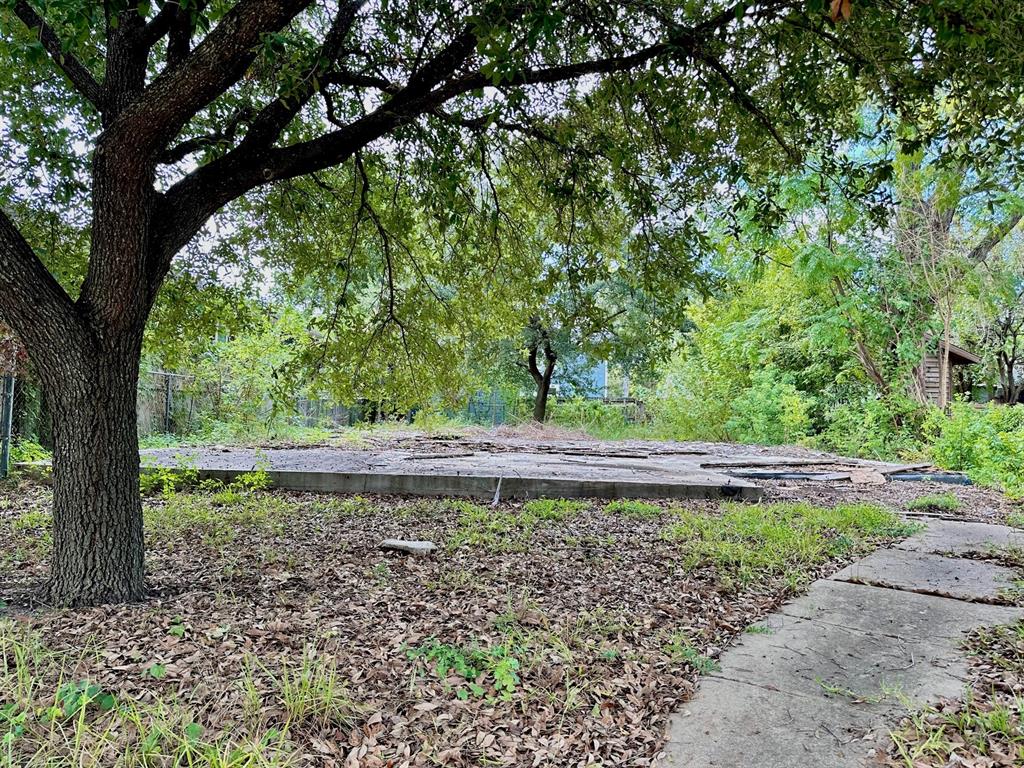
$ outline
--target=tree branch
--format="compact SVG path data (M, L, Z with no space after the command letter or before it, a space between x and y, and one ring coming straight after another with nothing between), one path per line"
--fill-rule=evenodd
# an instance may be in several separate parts
M169 33L172 24L176 21L180 8L180 3L176 0L168 0L157 14L146 24L141 37L142 42L147 48L151 47L162 38Z
M65 51L62 43L54 31L26 0L17 0L14 5L14 12L28 29L36 31L40 42L55 64L65 75L79 94L83 96L97 112L102 112L105 107L103 89L89 70L75 57Z
M76 311L74 303L41 261L8 216L0 208L0 318L15 331L38 366L52 370L59 362L58 357L68 351L67 337L71 335L77 343L73 352L87 355L91 346L88 342L90 334L86 323Z
M452 76L475 50L475 37L468 27L410 77L408 83L379 108L340 128L310 140L276 148L271 146L291 118L279 101L265 107L265 130L255 125L236 149L196 170L171 187L160 199L165 215L156 217L163 225L154 235L158 242L153 252L161 265L168 265L174 254L190 240L206 220L222 206L261 185L319 171L343 163L368 144L404 124L434 110L456 96L495 84L491 77L478 70L459 76ZM564 82L593 74L610 74L637 68L661 56L692 56L695 42L689 33L680 32L667 41L651 45L636 52L551 67L523 70L500 84L511 87Z
M312 0L241 0L226 14L212 31L191 52L180 65L167 69L157 77L133 103L122 112L106 132L106 139L143 157L149 157L168 143L194 115L238 81L257 56L259 42L265 33L282 29L309 5Z
M988 255L1002 240L1006 238L1024 217L1024 210L1017 209L1008 214L1006 218L994 227L968 254L969 263L976 263L984 261Z
M241 125L254 118L254 112L248 108L241 108L236 111L226 122L222 128L211 133L187 139L165 151L160 158L160 164L173 164L179 162L190 154L206 148L233 141Z
M705 64L720 76L728 86L733 100L758 121L793 161L799 158L798 154L783 138L767 115L748 91L741 87L732 75L718 59L706 51L699 45L694 45L692 51L694 57L699 61Z

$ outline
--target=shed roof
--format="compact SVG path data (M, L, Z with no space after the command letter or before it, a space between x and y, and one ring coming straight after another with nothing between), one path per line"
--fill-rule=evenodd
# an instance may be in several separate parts
M981 362L981 358L973 353L952 343L940 342L940 351L944 346L948 346L948 351L951 365L967 365L976 364Z

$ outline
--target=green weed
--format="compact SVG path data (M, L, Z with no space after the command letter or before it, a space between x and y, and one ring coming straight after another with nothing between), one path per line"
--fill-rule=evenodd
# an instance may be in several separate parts
M586 510L589 505L585 502L576 500L556 499L537 499L526 502L520 514L522 519L534 523L541 521L560 521L574 516Z
M500 645L485 647L474 646L467 648L442 643L435 638L430 638L422 644L407 651L408 658L433 668L439 680L446 681L451 673L465 680L465 685L456 688L456 696L461 699L484 696L487 692L485 685L489 684L498 695L507 698L512 694L520 683L519 671L520 661L513 648L507 645Z
M735 503L724 505L720 515L709 515L680 510L676 521L663 528L662 538L678 544L685 568L713 567L723 579L743 586L767 577L783 577L795 588L812 578L814 568L833 557L848 556L867 550L872 539L901 537L914 531L918 527L903 522L894 514L878 506L867 504L844 504L828 509L801 503L752 505Z
M906 506L909 511L952 512L960 509L960 502L954 494L950 493L942 493L918 497L908 502Z
M374 565L370 571L370 575L374 578L378 585L382 587L387 586L391 579L391 572L389 563L386 561L380 561Z
M720 670L718 662L712 658L700 652L689 637L682 633L673 633L662 650L675 662L688 664L696 670L698 674L705 675L711 674Z

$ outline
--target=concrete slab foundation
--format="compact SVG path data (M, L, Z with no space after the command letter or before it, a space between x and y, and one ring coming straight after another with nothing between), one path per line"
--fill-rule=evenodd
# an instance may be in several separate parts
M555 452L474 450L428 453L404 450L347 450L332 448L252 450L248 449L155 450L143 452L143 467L187 467L197 469L201 477L229 481L240 474L264 466L274 487L309 491L467 497L484 500L547 497L578 498L714 498L758 500L762 492L753 482L701 467L698 457L686 454L651 457L629 457Z
M752 479L762 476L775 478L810 472L815 478L839 482L879 481L902 466L833 456L760 449L710 444L633 441L606 443L588 440L537 440L503 437L454 437L433 439L423 435L394 439L374 448L334 447L280 448L257 450L238 448L166 449L143 451L143 465L165 467L186 466L196 468L202 477L229 480L260 465L269 471L272 484L281 488L312 491L470 497L490 501L496 498L569 497L630 498L716 498L758 500L762 493Z

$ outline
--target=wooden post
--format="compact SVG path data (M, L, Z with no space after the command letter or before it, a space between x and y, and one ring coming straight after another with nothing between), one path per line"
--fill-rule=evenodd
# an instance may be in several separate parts
M10 448L11 447L14 399L14 376L9 374L3 377L0 389L0 479L8 477L9 472Z
M172 387L170 375L163 373L164 379L164 392L165 396L164 407L164 434L171 434L172 408Z

